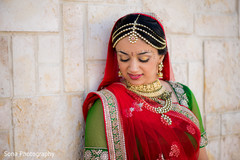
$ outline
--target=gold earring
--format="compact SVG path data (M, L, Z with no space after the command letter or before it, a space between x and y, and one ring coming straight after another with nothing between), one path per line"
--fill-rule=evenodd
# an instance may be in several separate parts
M118 76L118 77L122 77L122 74L120 70L119 69Z
M158 65L158 77L162 79L163 78L163 74L162 71L164 66L162 62Z

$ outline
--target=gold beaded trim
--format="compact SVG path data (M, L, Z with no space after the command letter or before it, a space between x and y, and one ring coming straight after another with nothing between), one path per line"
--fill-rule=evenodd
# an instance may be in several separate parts
M147 97L158 97L164 93L165 91L165 90L162 86L159 79L158 79L152 83L148 84L138 85L133 85L126 81L127 88L132 91L140 95Z
M130 43L136 43L136 42L139 36L142 40L143 40L148 44L157 49L164 49L166 47L166 43L165 39L164 39L156 34L157 38L150 33L145 30L142 29L137 27L138 26L145 28L149 30L154 33L155 32L148 27L144 25L140 24L137 23L138 17L139 19L140 13L137 18L134 22L135 23L129 23L125 25L122 26L115 31L112 35L112 42L115 40L118 35L124 32L131 30L130 32L125 34L117 39L115 43L113 44L113 48L115 48L116 44L122 39L128 36L129 36L129 39ZM138 33L137 30L143 32L151 37L158 42L164 46L161 47L157 47L159 46L154 45L149 41ZM132 26L129 28L127 28L119 32L117 31L127 26Z

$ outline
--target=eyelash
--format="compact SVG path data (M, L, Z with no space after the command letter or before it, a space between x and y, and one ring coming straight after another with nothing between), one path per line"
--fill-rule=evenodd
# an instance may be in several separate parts
M143 60L139 59L140 62L145 63L149 61L149 59Z
M139 59L140 62L145 63L149 61L149 59L145 60L143 60ZM130 58L126 59L120 59L120 61L125 62L127 62Z
M129 58L127 59L120 59L120 61L125 62L126 62L130 59Z

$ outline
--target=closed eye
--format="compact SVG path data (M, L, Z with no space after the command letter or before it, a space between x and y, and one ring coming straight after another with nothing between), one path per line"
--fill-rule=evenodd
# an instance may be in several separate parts
M131 58L124 59L120 58L120 61L125 62L126 62Z
M140 62L143 62L144 63L149 61L150 57L148 56L144 56L146 55L142 56L138 56L140 57L138 58Z
M139 61L145 63L149 61L149 57L148 59L144 59L143 61L143 59L139 59Z
M145 63L149 61L149 59L145 60L139 59L140 62Z
M118 51L120 54L120 61L123 62L127 62L130 58L128 54L122 51Z

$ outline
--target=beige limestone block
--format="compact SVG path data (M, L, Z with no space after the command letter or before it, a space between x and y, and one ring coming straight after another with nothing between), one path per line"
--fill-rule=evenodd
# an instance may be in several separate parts
M11 149L11 135L9 131L7 130L5 131L0 131L0 159L3 160L13 160L14 156L12 154L13 151Z
M210 160L220 160L221 148L221 144L220 140L221 142L220 138L216 138L212 139L208 139L208 145L206 146L208 158Z
M60 66L58 65L39 65L39 89L40 93L58 93L60 90L60 80L61 82L60 73Z
M0 26L0 31L58 31L58 25L59 7L58 0L44 0L46 1L38 0L33 1L31 0L26 0L22 1L14 0L9 0L7 1L1 1L0 4L0 17L1 21Z
M204 84L203 68L203 64L200 60L199 62L190 62L189 65L189 75L188 77L189 87L192 91L193 92L198 103L198 105L202 115L203 117L204 115L204 105L203 98L204 90L203 92ZM204 119L202 116L203 119L204 121Z
M65 32L64 35L64 78L65 90L66 92L77 91L83 91L84 89L84 56L83 45L81 45L82 39L81 34L83 33L77 32Z
M38 62L41 63L59 63L60 61L61 54L60 49L60 39L59 35L40 35L38 38L39 42L38 57Z
M207 114L206 117L206 130L208 138L212 138L217 137L221 135L221 115L219 114Z
M238 112L228 113L226 113L222 114L222 120L221 125L222 131L222 135L237 134L239 134L240 132L240 111L236 111Z
M94 62L90 61L92 62L89 62L87 66L88 78L89 82L88 80L88 90L89 92L94 91L96 91L104 76L105 67L105 63L104 61L100 61Z
M127 3L129 6L129 3L141 3L141 0L64 0L67 1L73 1L88 2L98 2L113 3L122 4Z
M221 160L235 160L239 159L240 155L240 135L233 135L229 136L225 136L221 138Z
M34 38L31 36L13 36L12 40L13 50L13 69L14 89L14 95L31 95L35 93L35 54L34 47L35 43L34 42Z
M187 61L191 62L193 61L202 60L203 59L202 48L202 42L199 38L191 36L171 36L171 57L173 62L180 62Z
M171 63L173 61L172 56L172 46L171 35L166 33L164 34L166 34L167 42L167 46L168 52L170 56L171 60Z
M83 22L84 18L84 6L82 5L70 4L64 4L63 7L63 15L64 43L64 80L65 90L66 92L79 91L83 91L84 89L84 45L83 47L84 41L84 26Z
M79 95L69 95L65 96L48 96L28 98L24 98L14 99L13 104L13 113L15 129L14 130L15 147L15 151L34 152L44 152L48 151L55 154L53 159L59 160L74 159L79 159L80 153L83 149L80 143L83 143L84 127L84 121L82 115L82 97Z
M200 1L196 1L198 10L200 11L209 12L219 12L228 13L232 13L236 12L236 5L237 3L235 2L239 0L198 0Z
M178 33L191 34L193 31L193 15L195 7L195 1L191 0L180 0L182 1L176 0L170 0L172 1L164 0L143 0L144 11L156 13L158 17L162 20L161 24L162 23L166 31L167 32L174 33Z
M231 14L197 14L195 18L195 29L197 34L203 36L215 36L220 37L224 36L228 37L231 36L236 37L238 34L238 15L235 13Z
M7 36L0 36L0 97L10 97L11 95L11 87L10 83L11 77L12 76L11 71L9 59L9 48L8 43L9 41Z
M141 4L142 2L142 0L125 0L125 3L130 4L128 3Z
M67 2L68 1L72 2L73 1L79 1L83 2L88 1L92 1L90 0L63 0ZM100 0L91 0L94 1L102 1Z
M86 54L87 58L96 60L101 59L106 59L107 55L108 42L110 37L110 33L115 21L121 17L129 13L135 12L135 11L139 12L141 11L141 7L133 6L128 6L122 5L118 6L98 5L88 5L88 39L87 41L88 51Z
M104 2L111 3L124 4L130 5L132 2L135 6L137 3L140 4L142 3L141 0L120 0L122 1L118 0L101 0Z
M1 99L3 100L0 100L0 130L3 129L10 129L12 128L12 124L11 126L12 122L11 109L11 104L10 100L5 99Z
M126 2L124 1L128 1L126 0L120 0L122 1L116 0L102 0L103 2L112 3L122 4Z
M187 63L173 63L172 66L173 67L173 71L175 78L176 81L181 83L185 85L188 85L188 68Z
M204 45L205 73L205 109L207 113L232 111L237 109L240 105L240 83L239 78L240 80L240 74L239 70L240 66L240 42L236 41L205 41Z
M64 30L72 29L75 28L76 30L79 29L83 30L83 22L85 17L84 16L85 6L80 4L69 3L65 3L64 5L63 3L63 22Z

